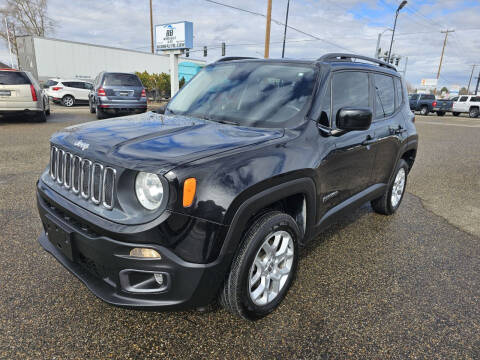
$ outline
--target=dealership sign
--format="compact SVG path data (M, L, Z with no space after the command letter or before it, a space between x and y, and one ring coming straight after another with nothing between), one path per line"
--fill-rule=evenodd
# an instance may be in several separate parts
M439 80L435 79L422 79L421 81L421 85L424 86L437 86L437 81Z
M176 23L159 25L155 25L155 35L156 51L160 51L180 49L187 49L193 48L193 23L185 21Z

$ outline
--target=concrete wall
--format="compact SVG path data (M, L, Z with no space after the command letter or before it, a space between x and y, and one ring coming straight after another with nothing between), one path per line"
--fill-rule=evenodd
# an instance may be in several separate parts
M53 77L86 79L93 80L100 71L132 72L137 71L141 72L146 71L150 73L169 73L169 60L168 55L154 54L117 48L45 38L30 36L18 37L20 69L29 70L40 81ZM205 65L204 61L187 58L181 58L179 62L187 60L200 65Z

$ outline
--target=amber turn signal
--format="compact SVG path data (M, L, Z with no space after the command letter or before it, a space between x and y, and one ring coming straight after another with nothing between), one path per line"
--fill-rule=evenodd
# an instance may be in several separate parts
M195 196L196 188L196 179L194 178L189 178L184 181L183 196L183 207L188 207L192 205Z

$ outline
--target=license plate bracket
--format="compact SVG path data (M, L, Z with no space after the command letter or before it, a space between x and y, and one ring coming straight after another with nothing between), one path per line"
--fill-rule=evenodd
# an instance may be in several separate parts
M130 93L127 91L122 91L118 94L121 96L129 96Z
M73 261L74 259L73 253L74 255L71 232L56 223L47 215L46 218L47 235L50 242L64 255L70 260Z

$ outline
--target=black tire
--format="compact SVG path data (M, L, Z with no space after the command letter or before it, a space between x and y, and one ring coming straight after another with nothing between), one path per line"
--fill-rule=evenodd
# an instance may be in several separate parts
M94 106L92 106L91 97L89 100L89 107L90 113L94 114L95 112L96 114L96 110Z
M42 111L34 115L32 120L33 122L42 123L47 121L46 114L45 110Z
M69 95L65 95L62 99L62 104L67 107L71 107L75 104L75 100L73 96Z
M437 116L444 116L445 115L445 111L437 111Z
M421 115L425 116L429 114L428 107L424 106L422 106L420 112Z
M380 214L386 215L390 215L394 213L399 207L402 201L404 196L407 183L409 167L406 161L402 159L400 159L395 169L394 174L383 195L375 200L371 201L371 205L374 211ZM403 190L400 199L396 205L392 205L392 193L394 185L395 180L397 175L402 168L405 172L405 178Z
M106 114L104 113L102 109L100 109L97 105L96 107L96 115L97 119L102 120L100 119L104 119L106 118Z
M469 113L469 117L472 118L477 118L479 116L480 112L479 113L479 108L473 107L471 109L470 107Z
M271 211L262 216L254 222L245 234L241 244L233 260L231 268L226 277L223 289L220 294L219 303L228 311L243 318L254 320L265 316L272 312L283 300L295 277L298 261L298 240L300 237L300 232L294 219L290 216L284 213L277 211ZM248 284L249 280L250 270L256 257L269 234L271 234L276 231L286 231L291 237L293 241L293 259L287 279L283 286L275 297L269 302L264 305L258 305L253 302L249 293L250 291Z
M458 112L452 112L452 115L454 116L458 116L461 114Z
M46 116L50 116L51 112L51 110L49 107L45 112Z

